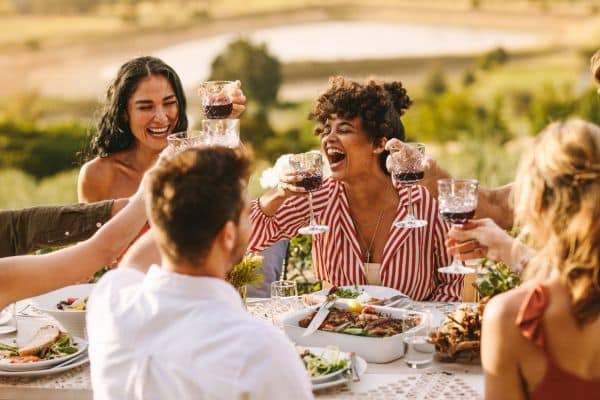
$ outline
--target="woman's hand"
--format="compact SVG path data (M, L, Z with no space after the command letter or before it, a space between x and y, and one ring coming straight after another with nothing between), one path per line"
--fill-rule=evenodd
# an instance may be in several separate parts
M423 156L423 162L424 178L420 184L426 187L431 194L435 197L437 197L437 180L450 177L447 173L437 166L437 162L434 158L427 155ZM405 156L407 152L415 152L417 151L405 145L405 143L396 138L392 138L385 143L385 150L390 152L386 160L386 167L389 173L392 174L392 163L394 159ZM402 184L393 180L394 185L398 187Z
M239 118L241 114L245 111L246 98L241 88L241 83L239 80L235 80L233 88L229 92L230 99L232 100L233 109L230 115L230 118Z
M301 195L305 195L309 192L303 187L298 185L298 182L302 181L305 178L293 172L285 172L280 178L279 182L277 186L277 190L280 196L285 199L292 196Z
M461 260L465 260L484 257L484 256L497 261L502 261L510 265L513 263L511 254L516 240L509 235L489 218L484 219L472 220L462 226L453 227L448 234L449 239L446 242L446 246L449 253L456 254Z

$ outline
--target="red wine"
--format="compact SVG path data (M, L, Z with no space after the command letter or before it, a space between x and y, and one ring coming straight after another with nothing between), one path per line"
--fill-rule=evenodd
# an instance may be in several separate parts
M422 180L424 177L424 171L417 171L415 172L407 172L395 173L394 175L394 179L399 182L406 183L413 183Z
M227 103L229 104L213 105L204 105L204 113L208 119L224 119L228 117L231 113L233 109L233 103Z
M296 183L296 185L304 188L308 191L313 191L319 188L322 184L322 175L304 175L303 179L300 181Z
M474 217L475 213L475 210L469 210L471 211L458 212L454 212L442 211L441 214L444 219L449 222L453 224L464 224Z

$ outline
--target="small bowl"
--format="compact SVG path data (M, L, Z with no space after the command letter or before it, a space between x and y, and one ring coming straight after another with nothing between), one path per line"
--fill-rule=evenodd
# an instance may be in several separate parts
M39 296L32 298L32 305L42 312L54 318L59 324L62 330L69 333L73 336L83 338L87 337L86 330L86 311L70 310L60 310L56 307L59 302L68 298L79 298L89 296L94 286L93 284L82 284L78 285L67 286Z

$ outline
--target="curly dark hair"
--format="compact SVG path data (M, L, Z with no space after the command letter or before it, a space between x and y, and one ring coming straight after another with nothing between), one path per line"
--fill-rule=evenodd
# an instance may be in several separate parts
M348 80L341 76L330 77L328 90L317 99L309 118L321 123L315 128L315 134L321 135L323 131L323 126L333 113L343 119L361 118L363 127L372 144L378 142L383 138L395 138L405 141L405 130L400 118L406 109L410 107L412 102L401 82L397 81L380 83L370 79L366 84L362 84ZM380 155L380 166L387 175L386 160L388 154L387 150Z
M130 60L121 66L115 79L108 88L105 102L101 112L101 116L96 130L91 139L88 160L97 156L105 157L111 154L128 149L134 144L135 138L126 119L126 113L129 99L136 89L140 81L146 77L153 75L160 75L165 77L171 84L178 102L178 119L174 132L187 130L188 124L186 113L186 99L181 82L176 72L168 65L160 59L148 56L144 56Z

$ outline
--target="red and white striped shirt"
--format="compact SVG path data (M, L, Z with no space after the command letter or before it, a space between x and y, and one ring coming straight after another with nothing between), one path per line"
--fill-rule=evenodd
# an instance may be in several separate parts
M416 300L461 301L464 278L460 275L437 273L437 267L448 265L451 261L444 244L448 227L439 215L437 202L423 186L414 185L412 191L413 212L417 218L427 220L428 224L421 228L399 228L392 226L385 246L380 269L382 285L397 289ZM366 284L364 265L356 231L349 210L349 205L342 182L327 178L321 188L312 193L316 223L329 225L329 232L313 236L313 259L316 277L335 285ZM262 213L257 201L253 201L250 217L252 224L249 251L260 251L283 238L290 238L297 235L298 229L309 223L309 206L307 196L294 196L286 200L272 217ZM402 187L399 191L400 198L394 221L403 220L407 214L408 190Z

